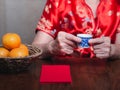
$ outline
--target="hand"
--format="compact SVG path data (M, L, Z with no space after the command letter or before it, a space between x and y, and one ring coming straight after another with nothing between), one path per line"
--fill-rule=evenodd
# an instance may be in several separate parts
M89 43L92 44L94 51L94 52L96 56L97 57L103 59L101 58L106 58L110 57L111 45L111 41L109 37L99 37L101 38L97 38L91 39L90 38Z
M76 43L79 43L81 41L80 38L77 37L71 34L61 31L60 33L59 31L57 38L50 43L51 45L52 50L51 48L52 53L57 54L72 54L74 50L75 47L76 49L77 45Z

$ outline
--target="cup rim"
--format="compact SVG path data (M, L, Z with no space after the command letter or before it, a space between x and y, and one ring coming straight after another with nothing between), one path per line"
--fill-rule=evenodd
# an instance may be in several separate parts
M78 37L94 37L90 34L77 34Z

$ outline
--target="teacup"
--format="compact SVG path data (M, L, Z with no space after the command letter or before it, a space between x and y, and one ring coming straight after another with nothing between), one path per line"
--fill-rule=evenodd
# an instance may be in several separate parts
M77 37L81 38L82 41L79 43L78 42L78 47L87 48L91 47L90 46L88 42L92 37L92 35L90 34L77 34Z

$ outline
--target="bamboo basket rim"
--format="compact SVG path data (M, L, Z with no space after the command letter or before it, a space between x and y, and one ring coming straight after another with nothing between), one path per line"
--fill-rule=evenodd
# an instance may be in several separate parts
M20 59L29 58L33 58L41 55L42 53L42 49L39 48L33 45L26 44L29 50L29 54L31 55L24 57L19 57L15 58L7 57L0 57L0 59ZM31 53L32 51L32 55Z

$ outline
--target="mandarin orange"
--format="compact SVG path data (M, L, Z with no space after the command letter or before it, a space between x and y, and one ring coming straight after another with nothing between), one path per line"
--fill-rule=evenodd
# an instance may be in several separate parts
M2 47L0 47L0 57L4 58L7 57L8 57L9 53L9 52L6 48Z
M2 38L2 42L3 46L9 50L13 49L14 48L18 48L20 46L21 42L21 38L18 34L14 33L7 33L3 35Z
M27 45L26 45L22 43L22 45L21 43L19 48L23 48L25 50L29 51Z
M9 57L16 58L25 57L29 55L29 52L26 50L22 48L15 48L11 50L9 54Z

